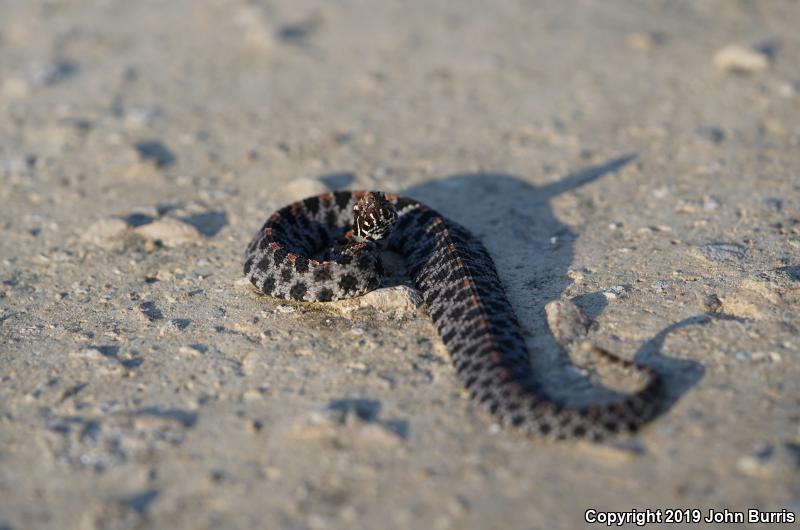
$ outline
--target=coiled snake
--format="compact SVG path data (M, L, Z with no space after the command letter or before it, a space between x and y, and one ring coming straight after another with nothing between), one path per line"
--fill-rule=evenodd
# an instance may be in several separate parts
M383 270L379 251L385 246L404 256L411 276L450 355L456 372L473 399L505 425L512 426L533 434L560 439L583 438L596 441L617 433L634 431L658 412L662 379L650 368L628 361L593 346L592 352L612 364L637 373L645 380L638 390L614 402L584 406L563 406L546 397L534 380L522 330L486 248L466 229L413 199L377 192L339 191L311 197L284 207L271 216L249 244L245 253L244 274L258 290L273 297L302 301L332 301L358 296L378 287Z

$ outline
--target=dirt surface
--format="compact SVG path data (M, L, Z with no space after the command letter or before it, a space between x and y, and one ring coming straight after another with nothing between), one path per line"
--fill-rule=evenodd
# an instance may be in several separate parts
M181 0L169 1L0 1L0 529L253 528L570 529L584 525L584 511L676 508L800 511L800 12L796 1L595 1L431 2ZM241 256L252 234L275 208L306 195L343 187L390 190L425 201L477 233L492 253L528 335L534 365L553 394L570 403L605 397L556 345L546 326L544 304L570 298L597 322L592 341L661 370L668 386L663 414L639 435L601 446L545 443L500 429L465 398L428 316L405 290L389 289L361 304L292 305L260 296L241 280Z

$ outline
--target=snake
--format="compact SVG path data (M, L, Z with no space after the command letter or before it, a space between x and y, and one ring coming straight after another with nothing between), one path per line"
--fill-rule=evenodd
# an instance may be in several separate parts
M619 434L634 433L658 413L663 384L658 373L650 367L617 356L597 346L588 347L592 354L622 369L636 373L641 381L637 388L606 403L566 404L549 396L535 376L523 332L492 259L482 242L464 227L414 199L377 191L343 191L325 193L289 204L270 216L245 249L244 274L258 291L275 298L305 302L331 302L360 296L379 287L385 272L380 255L388 249L404 257L409 274L447 350L457 377L473 400L502 426L547 439L600 441Z

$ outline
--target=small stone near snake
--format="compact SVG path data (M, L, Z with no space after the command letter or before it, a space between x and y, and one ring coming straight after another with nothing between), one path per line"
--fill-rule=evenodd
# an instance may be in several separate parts
M719 297L716 294L712 293L703 297L701 301L701 305L703 309L707 312L712 313L718 313L722 311L723 304Z
M714 64L721 70L732 73L749 74L759 72L765 70L769 65L769 58L767 54L761 51L737 45L728 45L718 51L714 57Z
M88 227L81 235L81 242L96 245L103 247L107 247L114 241L122 236L128 228L127 223L121 219L117 218L105 218L97 221Z
M152 322L163 318L163 314L156 306L154 302L150 301L146 301L139 304L137 308L143 316L145 316L148 320Z
M134 232L149 241L154 242L159 242L166 247L175 247L198 242L202 240L202 236L198 230L193 226L189 224L173 218L166 217L136 228Z
M548 325L556 340L560 345L565 346L576 342L585 338L591 324L590 320L577 305L572 302L564 300L556 300L547 304L545 307Z

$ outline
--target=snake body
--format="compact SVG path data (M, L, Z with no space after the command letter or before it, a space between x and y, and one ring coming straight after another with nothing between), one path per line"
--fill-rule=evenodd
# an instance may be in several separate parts
M662 386L659 376L649 368L615 356L595 347L595 353L612 363L645 376L645 383L636 391L613 402L583 406L564 406L547 397L534 380L523 333L488 251L468 230L414 199L377 192L339 191L311 197L284 207L270 217L248 245L245 255L244 274L259 291L274 297L302 301L331 301L359 296L378 287L383 272L379 253L385 245L404 256L411 276L450 355L456 372L472 398L504 425L548 438L600 440L615 433L632 432L656 415Z

